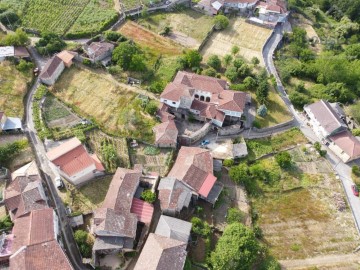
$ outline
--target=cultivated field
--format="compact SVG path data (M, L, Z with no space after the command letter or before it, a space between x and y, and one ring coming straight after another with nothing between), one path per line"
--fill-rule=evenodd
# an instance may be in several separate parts
M27 83L31 81L31 74L30 72L26 74L20 72L16 69L14 65L7 61L0 62L0 110L3 110L9 116L16 116L22 118L24 111L23 98L27 91Z
M260 161L261 166L268 169L274 175L278 175L280 180L274 181L267 184L263 181L256 181L260 194L256 197L252 197L253 210L258 214L258 224L261 228L264 236L264 240L269 246L272 255L281 260L287 260L307 258L331 254L344 254L351 253L359 244L359 236L356 231L351 213L345 202L345 198L341 184L331 172L331 167L325 159L319 157L311 145L302 145L290 151L295 164L291 170L281 170L272 157Z
M52 90L54 95L74 109L77 114L93 119L103 128L109 133L128 137L141 138L148 141L153 141L152 127L156 124L155 119L145 113L141 106L141 102L137 97L136 89L124 84L116 83L101 73L96 73L89 70L72 67L64 72Z
M178 55L182 53L183 48L171 40L157 34L146 29L140 25L132 21L128 21L120 27L117 31L119 32L128 38L133 40L136 43L143 47L148 47L151 51L162 54L169 55Z
M111 172L115 172L117 167L107 166L106 159L102 150L102 146L104 143L111 144L114 148L119 159L119 167L130 168L130 162L128 149L127 142L125 138L116 137L112 137L107 135L99 130L94 130L89 133L88 136L89 139L88 142L91 148L97 155L103 163L107 168L106 169Z
M47 95L44 105L44 115L43 115L48 127L51 128L61 128L70 127L80 123L81 119L70 111L67 107L57 100L54 96L50 95L48 97Z
M250 61L253 57L257 57L260 61L260 65L264 65L262 58L262 48L271 33L271 29L266 29L261 27L246 23L243 18L237 18L230 21L230 24L228 28L222 31L215 32L212 36L208 41L202 50L202 53L205 59L211 55L217 55L222 57L227 54L231 54L231 50L233 46L237 46L240 48L239 55Z
M212 27L213 25L213 18L190 9L185 10L180 12L172 13L158 13L150 14L148 17L139 19L139 24L143 25L146 28L157 33L161 32L165 26L170 26L174 34L172 38L181 44L190 47L198 47Z
M164 177L168 172L170 164L172 159L173 151L170 149L154 149L158 153L150 155L146 153L147 146L140 144L138 147L130 149L130 157L132 164L142 164L145 171L150 172L157 172L160 176Z

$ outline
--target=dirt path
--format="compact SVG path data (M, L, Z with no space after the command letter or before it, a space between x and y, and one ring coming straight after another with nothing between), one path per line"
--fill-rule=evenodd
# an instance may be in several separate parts
M121 8L120 1L118 0L114 0L114 9L118 12L122 11L121 10Z
M355 269L360 266L360 253L353 253L355 254L337 255L330 255L324 256L305 259L293 260L281 260L279 261L283 269L307 269L311 267L315 267L319 268L326 267L323 269L328 269L332 266L339 269L346 269L344 268L340 268L346 264L354 265ZM354 269L352 268L345 268L348 269Z

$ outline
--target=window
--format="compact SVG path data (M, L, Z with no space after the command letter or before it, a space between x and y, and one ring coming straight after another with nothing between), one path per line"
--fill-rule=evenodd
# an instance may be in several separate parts
M199 95L197 94L195 94L195 99L199 99Z
M210 97L206 97L206 102L210 102Z
M177 104L175 103L177 102L172 102L173 105Z

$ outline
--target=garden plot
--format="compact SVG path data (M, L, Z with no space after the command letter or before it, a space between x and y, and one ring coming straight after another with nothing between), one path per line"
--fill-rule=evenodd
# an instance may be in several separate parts
M157 13L151 14L145 18L139 19L139 24L152 31L158 33L162 31L167 26L171 27L173 35L169 36L180 44L187 47L196 48L199 46L213 26L213 17L202 14L191 9L187 9L181 12L171 13Z
M225 30L221 31L214 32L211 38L207 42L204 47L201 51L205 59L212 55L217 55L221 57L225 56L227 54L231 54L231 50L233 46L237 46L240 48L239 55L250 61L253 57L257 57L260 61L260 65L264 65L262 57L262 48L267 40L271 34L272 30L253 25L245 22L244 18L237 18L230 21L230 25Z
M47 123L48 128L65 128L74 126L80 123L81 119L73 113L64 105L55 98L55 97L51 95L46 97L44 104L44 118Z
M92 72L91 70L78 68L74 67L65 70L60 78L56 83L52 90L53 94L71 108L79 115L83 116L95 122L108 133L118 136L137 138L141 138L147 141L153 141L153 136L152 127L156 124L156 120L144 111L141 105L141 100L137 98L138 94L134 88L124 84L114 82L113 80L107 78L104 74Z
M2 111L4 111L7 116L18 117L22 118L24 112L24 108L23 99L27 91L27 85L31 80L31 72L25 74L20 72L16 69L14 65L7 61L0 62L0 107Z
M280 180L268 183L259 180L255 181L259 190L259 196L251 196L253 211L258 216L257 223L263 231L264 240L269 246L272 255L281 260L301 259L332 254L344 254L351 253L358 245L359 239L350 210L346 205L345 198L341 184L329 170L322 173L321 170L308 173L301 168L304 162L310 163L317 162L327 162L314 153L306 153L311 150L301 145L290 152L296 164L289 170L281 170L272 157L259 161L262 167L267 168L272 172L279 175Z
M168 172L172 160L173 154L173 149L162 149L144 145L140 144L138 147L130 149L130 158L132 164L142 164L144 168L148 173L153 172L157 172L161 177L165 176Z
M107 135L99 130L94 130L89 133L88 136L89 139L88 142L91 148L97 155L106 167L107 171L111 172L115 172L117 167L130 168L130 162L128 150L127 142L125 138L113 137ZM108 145L110 144L113 148L117 154L118 162L114 162L117 163L113 165L107 156L104 148L104 144ZM118 166L112 166L116 164Z

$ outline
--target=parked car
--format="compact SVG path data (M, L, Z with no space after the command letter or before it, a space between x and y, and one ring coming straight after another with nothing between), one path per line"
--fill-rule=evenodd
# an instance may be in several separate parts
M201 142L201 146L205 146L211 143L210 142L209 140L204 140Z
M64 184L61 178L60 177L56 177L55 180L55 184L58 189L60 189L64 188Z
M359 191L356 185L352 185L352 188L351 186L354 195L357 196L359 196Z

